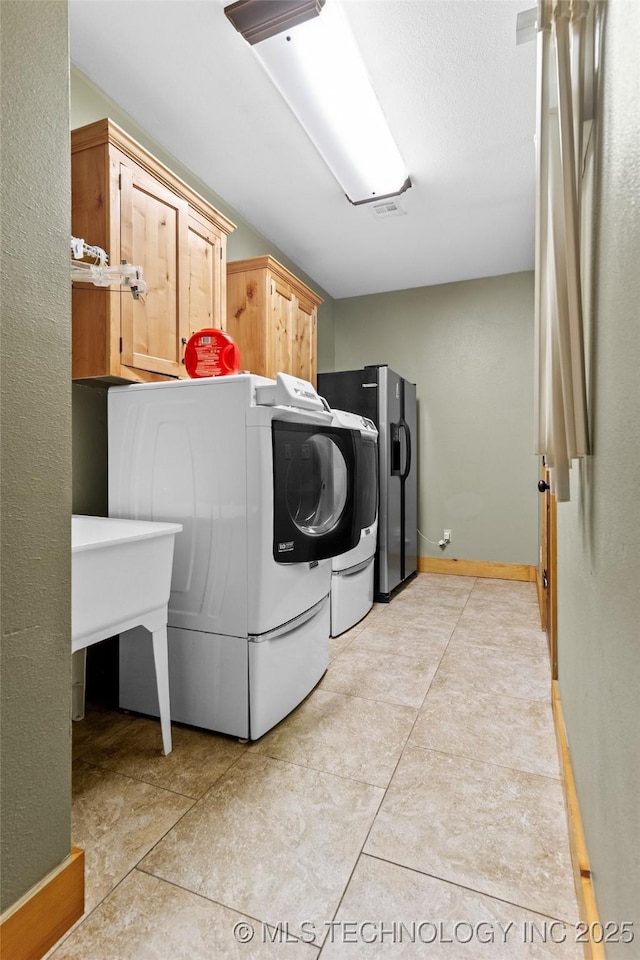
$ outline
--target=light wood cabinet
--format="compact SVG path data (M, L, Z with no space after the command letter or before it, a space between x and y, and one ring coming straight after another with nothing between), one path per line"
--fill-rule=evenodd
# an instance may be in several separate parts
M319 296L270 255L258 258L236 261L227 264L227 332L238 344L243 369L273 378L277 372L289 373L309 381L315 385L317 369L317 308L323 301Z
M183 361L184 345L191 334L205 327L224 328L226 313L226 239L235 226L116 125L108 118L72 131L72 234L107 251L111 266L124 261L142 268L148 292L137 301L126 286L98 287L83 283L73 283L73 344L72 377L119 381L155 380L186 376Z

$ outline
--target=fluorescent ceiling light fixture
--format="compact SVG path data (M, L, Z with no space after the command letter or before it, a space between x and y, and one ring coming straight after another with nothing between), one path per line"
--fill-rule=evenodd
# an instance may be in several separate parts
M224 8L225 14L235 27L250 44L255 44L284 30L290 30L295 26L318 15L327 0L238 0Z
M371 84L352 32L337 0L326 0L326 5L302 3L291 2L279 4L292 13L301 6L306 7L306 21L291 20L277 24L278 33L273 33L273 26L264 28L267 38L251 42L255 53L353 204L367 203L398 195L411 186L408 174ZM248 29L237 24L242 6L262 7L261 3L239 1L224 9L226 14L243 36L249 36ZM261 29L254 26L252 36L259 34Z

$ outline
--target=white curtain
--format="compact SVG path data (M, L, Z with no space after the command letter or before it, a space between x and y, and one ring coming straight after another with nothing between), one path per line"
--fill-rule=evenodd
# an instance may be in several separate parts
M598 4L592 0L538 0L538 108L536 137L537 153L536 268L535 313L536 319L536 453L543 455L550 474L550 488L560 502L570 497L569 472L573 460L589 454L589 438L583 316L590 288L590 243L593 166L592 131L596 45L595 12Z

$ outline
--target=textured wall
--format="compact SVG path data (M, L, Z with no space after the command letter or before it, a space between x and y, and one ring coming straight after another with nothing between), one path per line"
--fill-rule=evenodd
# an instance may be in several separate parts
M354 369L366 363L386 363L403 376L417 384L419 449L419 530L432 541L438 541L446 527L452 530L452 544L444 551L419 537L419 554L427 556L536 564L538 557L538 526L537 461L533 454L533 273L516 274L336 301L336 369Z
M571 502L558 506L558 646L560 691L601 921L635 921L635 942L628 946L607 944L607 957L640 958L640 635L640 372L640 89L640 5L622 0L606 4L602 89L599 100L598 165L599 212L596 235L594 308L591 323L590 409L594 455L573 471Z
M2 682L1 909L6 908L70 854L70 568L71 440L69 231L70 217L67 3L1 0L0 9L2 72L1 114L2 204L2 434L2 546L1 551L2 637L1 642Z

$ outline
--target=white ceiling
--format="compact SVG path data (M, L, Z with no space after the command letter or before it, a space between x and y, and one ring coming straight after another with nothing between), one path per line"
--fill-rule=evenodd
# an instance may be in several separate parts
M222 9L229 0L70 0L71 57L76 66L166 148L329 293L338 298L434 284L533 269L535 162L535 42L515 46L516 13L533 5L533 0L345 0L346 11L379 98L414 184L399 200L407 215L376 220L369 206L352 206L243 39L226 19Z

